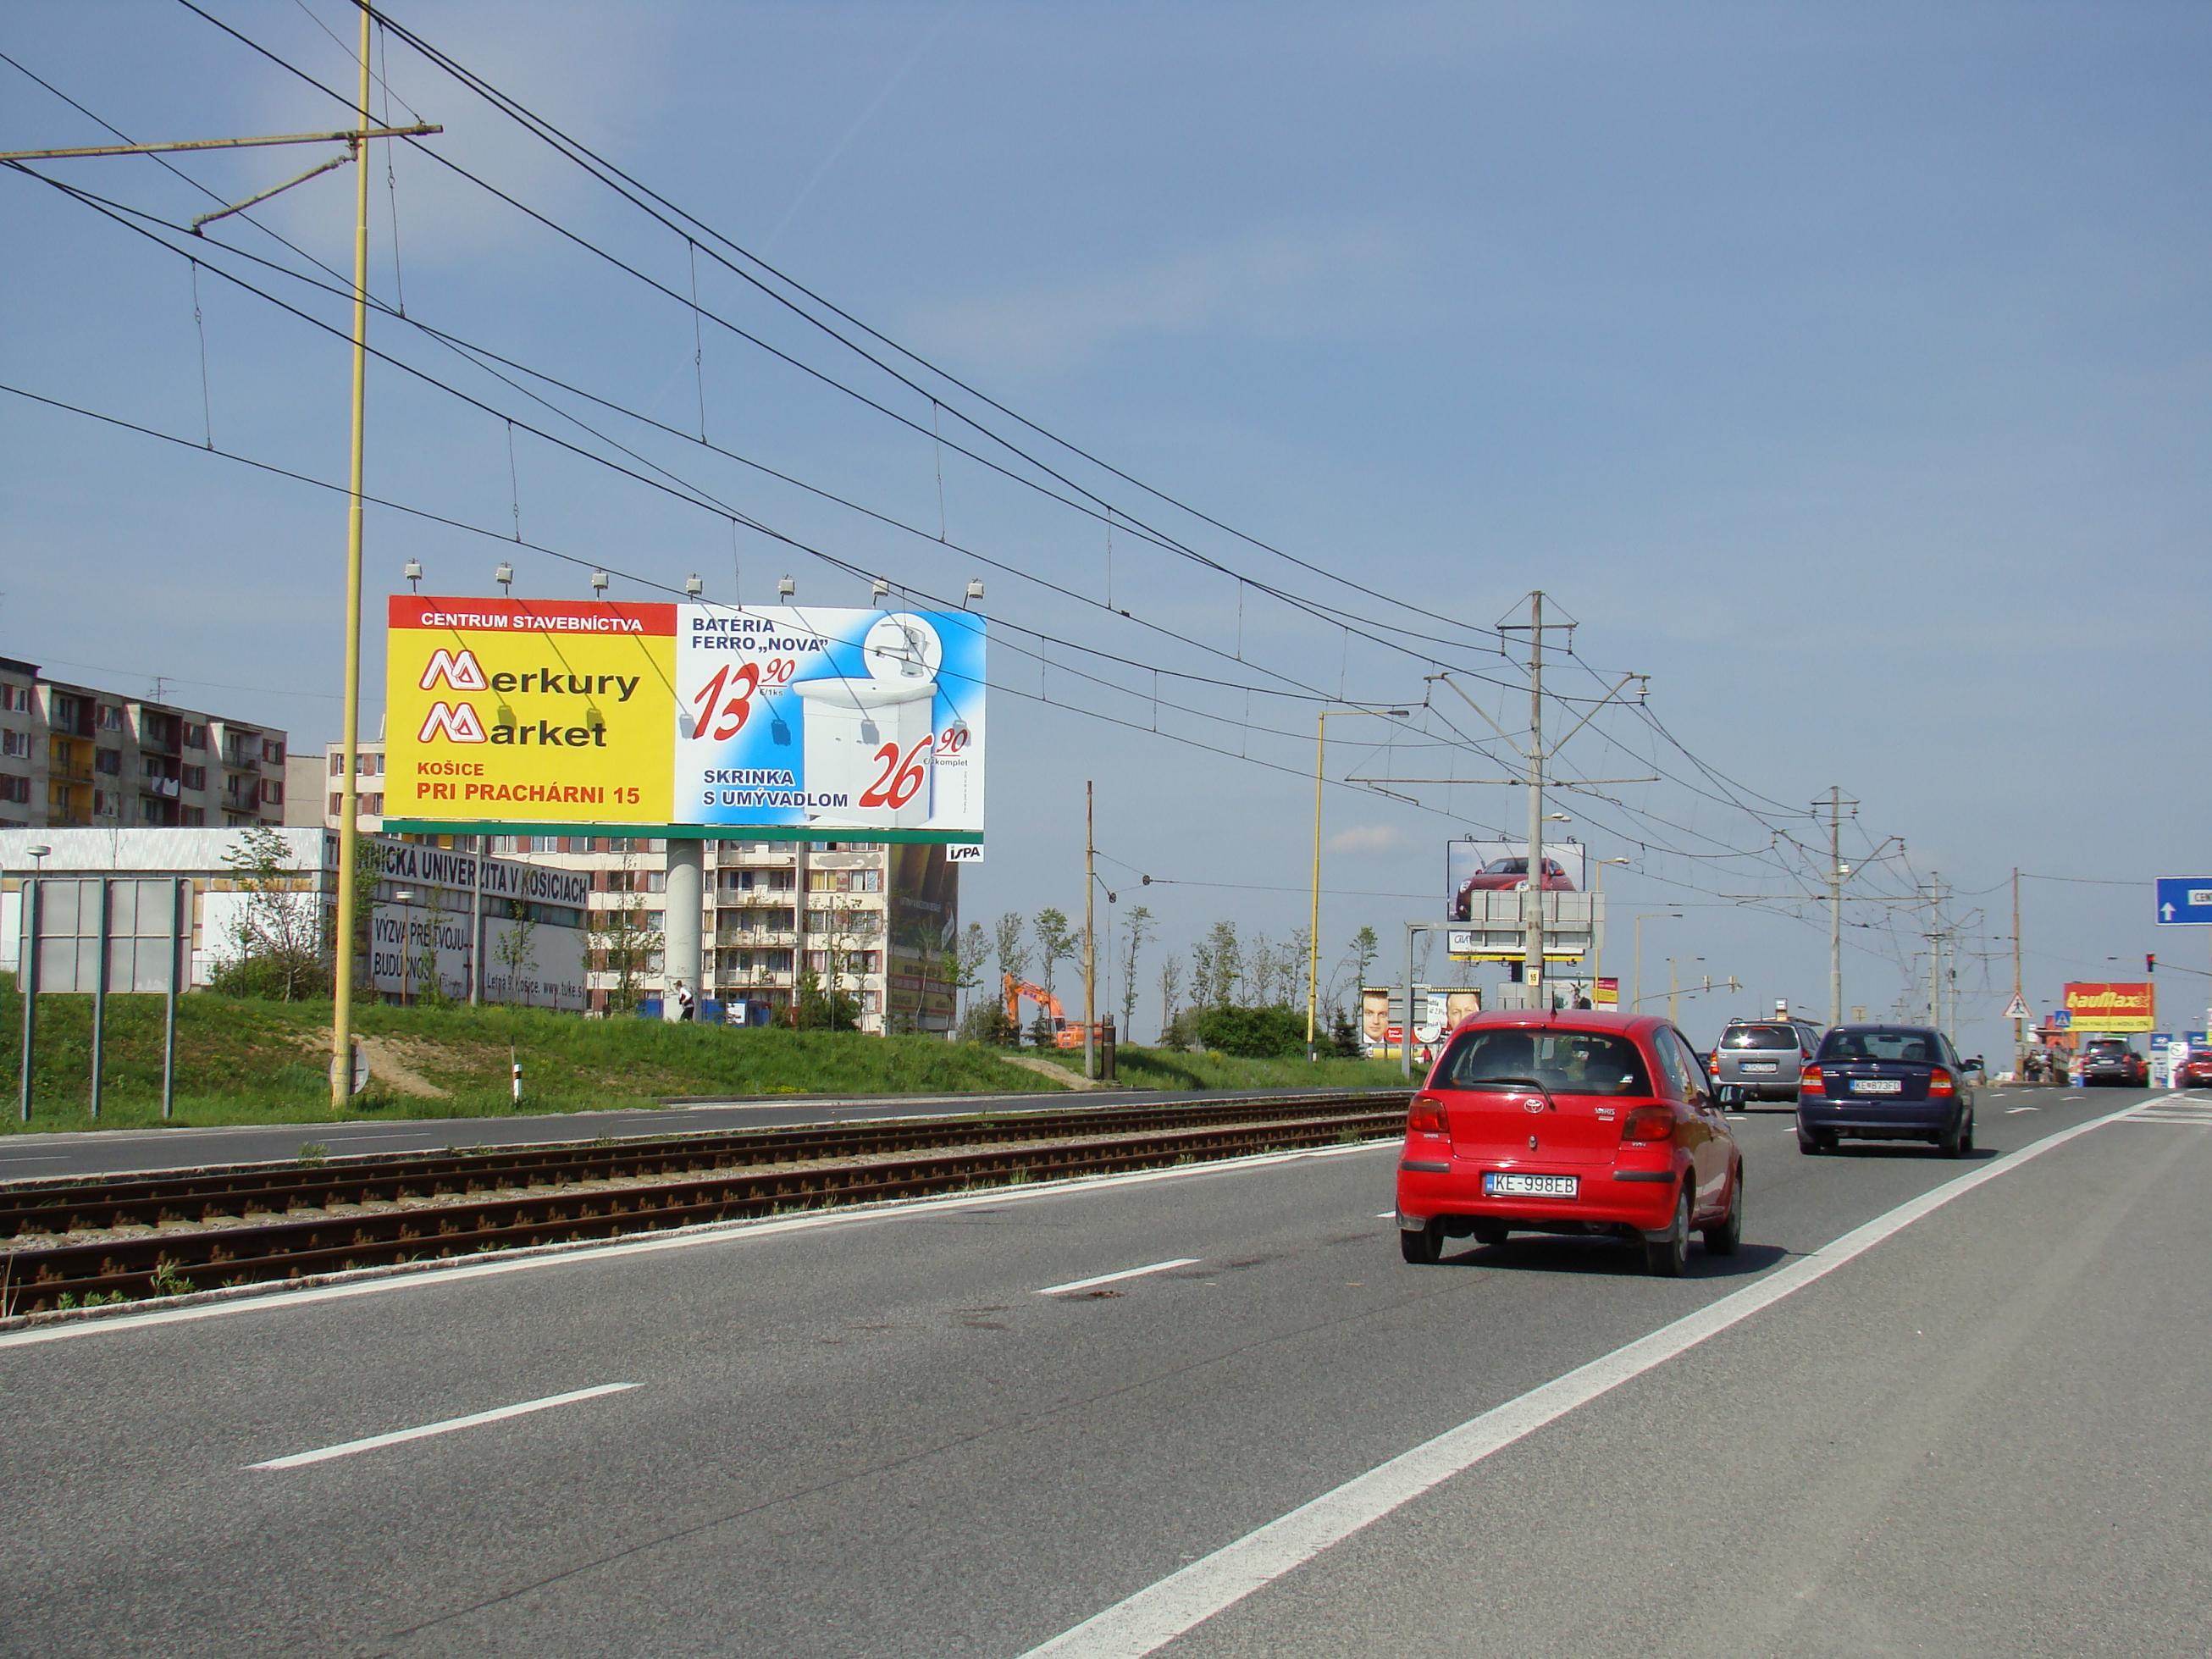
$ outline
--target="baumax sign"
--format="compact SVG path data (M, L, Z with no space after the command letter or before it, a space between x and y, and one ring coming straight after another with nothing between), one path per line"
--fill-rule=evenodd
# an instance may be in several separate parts
M2063 987L2064 1004L2075 1031L2116 1033L2148 1033L2155 1029L2154 986L2149 981L2136 982L2069 982Z

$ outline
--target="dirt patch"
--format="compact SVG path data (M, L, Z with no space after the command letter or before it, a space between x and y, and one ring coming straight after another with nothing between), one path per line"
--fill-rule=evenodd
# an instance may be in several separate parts
M434 1045L389 1037L356 1034L356 1040L368 1059L372 1088L403 1096L421 1098L450 1098L450 1091L434 1084L416 1067L417 1064L442 1052ZM298 1045L326 1065L328 1052L326 1037L301 1036Z
M1006 1053L997 1057L1007 1063L1051 1079L1066 1088L1079 1091L1105 1086L1084 1078L1052 1061L1032 1056Z

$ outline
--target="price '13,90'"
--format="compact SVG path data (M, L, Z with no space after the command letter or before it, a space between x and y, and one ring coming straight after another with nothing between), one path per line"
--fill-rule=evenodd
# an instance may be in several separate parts
M695 728L696 735L723 742L737 735L750 716L754 695L763 687L787 684L795 670L794 659L776 657L762 663L747 661L732 668L726 664L688 700L695 713Z

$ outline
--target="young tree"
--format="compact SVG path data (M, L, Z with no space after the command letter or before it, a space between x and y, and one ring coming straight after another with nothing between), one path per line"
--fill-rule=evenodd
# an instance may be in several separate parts
M1170 955L1164 957L1159 974L1159 987L1162 997L1160 1040L1164 1044L1167 1040L1168 1033L1177 1015L1182 983L1182 964L1180 957Z
M1379 940L1372 927L1363 925L1352 939L1350 949L1356 963L1357 975L1355 989L1366 987L1370 981L1370 970L1379 953Z
M1016 912L1001 915L995 923L994 941L998 968L1002 977L1011 976L1018 981L1027 980L1030 958L1029 946L1024 938L1027 927L1026 919Z
M963 933L957 936L945 955L942 974L956 992L956 1019L964 1019L966 1009L973 1002L972 993L981 982L981 969L990 952L990 941L981 923L970 922Z
M280 832L263 824L242 829L238 844L222 854L245 902L230 924L231 956L216 972L216 988L232 994L289 1001L323 994L329 988L329 972L324 952L319 900L311 878L294 864L289 848Z
M1055 907L1046 907L1035 919L1035 930L1041 959L1042 988L1049 994L1054 992L1057 964L1074 956L1079 949L1079 939L1065 914Z
M1153 933L1153 919L1148 907L1139 904L1133 908L1127 917L1121 974L1122 1041L1131 1041L1139 995L1136 977L1140 951Z
M1312 935L1309 929L1302 927L1293 930L1281 956L1285 1000L1302 1008L1307 974L1310 970Z
M494 945L492 955L506 971L508 988L507 1000L511 1003L520 1002L520 980L535 968L535 936L538 922L527 902L520 899L508 900L508 927Z
M614 902L604 912L594 912L587 941L599 967L616 978L608 994L607 1011L611 1016L634 1012L641 998L643 984L663 948L663 934L633 890L635 885L634 854L625 853L621 871L610 873Z
M1204 937L1192 947L1192 971L1190 990L1194 1006L1200 1007L1223 1006L1231 1002L1245 971L1243 952L1234 923L1225 920L1214 922Z

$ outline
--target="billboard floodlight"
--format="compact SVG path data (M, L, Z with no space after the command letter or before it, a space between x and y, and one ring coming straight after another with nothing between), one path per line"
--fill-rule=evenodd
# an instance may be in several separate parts
M689 598L696 599L703 594L703 580L696 572L687 576L684 585L684 592Z
M779 578L777 586L779 597L788 599L795 594L795 582L793 577L787 574Z
M494 574L495 582L501 586L503 592L511 596L511 587L514 574L514 568L509 562L502 561L496 565Z
M593 569L590 578L590 584L595 594L604 593L609 586L609 574L603 569Z
M419 584L423 574L423 568L419 561L410 557L403 566L403 576L410 582L411 591L419 592Z

